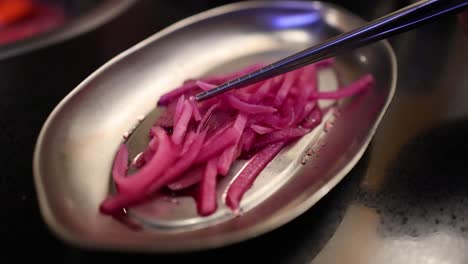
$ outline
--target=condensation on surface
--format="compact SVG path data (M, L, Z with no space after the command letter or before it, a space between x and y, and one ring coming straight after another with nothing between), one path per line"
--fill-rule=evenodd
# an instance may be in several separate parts
M395 154L395 158L387 162L383 172L383 179L379 181L378 188L369 188L363 184L354 203L347 212L342 223L323 251L316 258L313 263L347 263L380 263L384 264L417 263L447 263L451 264L468 263L468 191L468 168L466 164L466 156L461 154L468 153L468 143L465 139L468 134L468 118L452 121L447 121L424 130L406 140ZM371 171L367 170L368 177Z
M389 165L386 171L385 178L378 191L374 192L363 189L358 197L359 202L371 208L375 208L380 215L380 224L378 230L382 236L391 237L405 236L418 237L422 235L428 235L447 230L458 233L463 239L468 239L468 197L467 193L468 185L468 167L466 167L466 158L462 155L453 155L457 153L468 153L468 147L465 138L468 133L468 120L460 120L444 123L414 137L403 146L395 159Z
M337 229L335 235L331 238L327 244L311 263L312 264L356 263L363 264L371 264L375 263L388 264L404 264L408 263L429 264L437 263L458 264L468 263L468 242L458 233L444 228L428 235L424 235L417 237L408 235L394 236L382 236L374 230L379 229L380 221L380 217L376 210L361 206L351 206L348 210L343 221Z

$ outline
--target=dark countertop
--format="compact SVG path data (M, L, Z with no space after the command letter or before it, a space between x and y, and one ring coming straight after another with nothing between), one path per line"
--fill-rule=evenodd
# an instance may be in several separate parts
M314 207L290 223L272 232L249 241L217 250L187 254L167 255L148 255L111 252L94 252L67 245L51 234L41 219L37 204L31 170L31 159L35 141L42 123L55 105L71 89L97 67L116 54L148 35L188 15L228 1L200 2L204 5L175 6L161 1L143 1L140 5L116 22L75 40L74 44L64 43L57 46L53 57L43 61L48 55L46 51L31 53L31 60L43 62L44 68L18 62L0 62L0 95L4 102L0 106L0 144L5 150L1 153L3 173L0 177L0 196L2 203L0 233L7 244L7 259L22 259L31 250L39 258L55 259L65 263L97 262L104 260L123 263L138 260L161 262L177 260L185 261L234 262L260 260L267 263L393 263L468 263L468 166L466 155L468 151L468 57L468 38L451 18L390 39L398 57L399 75L396 95L371 145L359 163L343 181ZM109 41L123 33L129 34L125 41ZM139 11L158 6L157 15ZM139 30L124 31L127 22ZM15 71L28 72L24 77L12 76ZM81 48L75 54L69 54L76 46ZM87 56L81 55L84 50L92 53ZM8 254L18 250L23 253Z

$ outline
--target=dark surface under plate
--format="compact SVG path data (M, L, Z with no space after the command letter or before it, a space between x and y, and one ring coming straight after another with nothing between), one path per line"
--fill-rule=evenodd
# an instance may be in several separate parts
M163 263L171 261L245 262L280 263L398 263L468 263L468 166L466 160L468 141L468 40L456 23L454 17L390 39L398 58L399 69L398 84L395 98L367 152L350 174L320 202L300 217L277 230L252 240L225 248L205 252L171 255L152 255L109 252L95 252L67 245L56 239L49 231L42 220L38 209L31 170L31 159L36 137L43 122L55 105L74 87L100 65L116 54L147 36L184 17L229 1L181 1L179 7L166 1L148 1L140 3L114 22L75 40L81 50L71 51L72 44L64 43L52 48L60 51L50 59L46 50L29 55L34 61L43 61L43 67L29 69L23 64L5 69L0 61L0 95L3 101L0 105L0 143L3 149L1 156L3 172L0 176L0 196L2 203L0 233L7 246L2 252L7 252L6 259L21 259L33 251L35 256L67 263L110 261L121 263L140 261ZM33 73L20 79L11 77L10 71L27 71ZM359 13L367 19L380 15L378 11L373 12L362 9ZM133 26L132 34L119 36L120 29ZM79 56L84 51L92 53L87 56ZM124 40L112 41L120 37Z

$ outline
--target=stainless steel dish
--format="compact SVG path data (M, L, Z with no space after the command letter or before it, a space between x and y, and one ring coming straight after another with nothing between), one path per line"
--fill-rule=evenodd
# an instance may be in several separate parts
M396 82L396 60L391 48L386 41L373 44L337 58L337 74L341 82L348 82L367 72L374 74L376 83L372 92L335 106L340 116L331 115L326 118L336 118L333 129L327 132L320 127L280 154L262 173L244 199L242 216L234 217L224 208L220 208L215 216L202 219L195 214L190 199L177 205L166 203L162 205L167 214L161 214L147 208L132 212L148 228L135 232L98 212L99 203L109 194L110 170L115 152L123 134L137 124L137 116L152 112L159 96L187 79L212 73L229 71L255 62L269 62L293 53L345 31L358 27L364 22L354 15L336 6L320 2L287 1L265 2L260 1L238 3L216 8L178 22L117 56L86 79L56 107L44 125L38 140L34 157L34 176L43 217L54 232L63 240L86 247L147 251L171 251L194 250L218 247L254 237L278 227L298 216L312 206L332 189L353 168L367 147L393 96ZM319 83L325 89L335 89L339 79L331 72L325 72ZM317 154L304 161L308 148L313 148Z

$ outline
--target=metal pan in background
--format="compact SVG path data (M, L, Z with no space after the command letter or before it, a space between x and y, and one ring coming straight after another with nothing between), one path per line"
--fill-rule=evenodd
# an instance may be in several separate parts
M121 0L114 1L104 0L95 1L85 0L50 0L48 1L38 1L48 8L60 10L61 16L63 16L62 20L55 25L34 34L0 45L0 61L24 54L62 42L90 31L108 22L135 4L136 0L121 1ZM26 21L31 18L25 18Z

